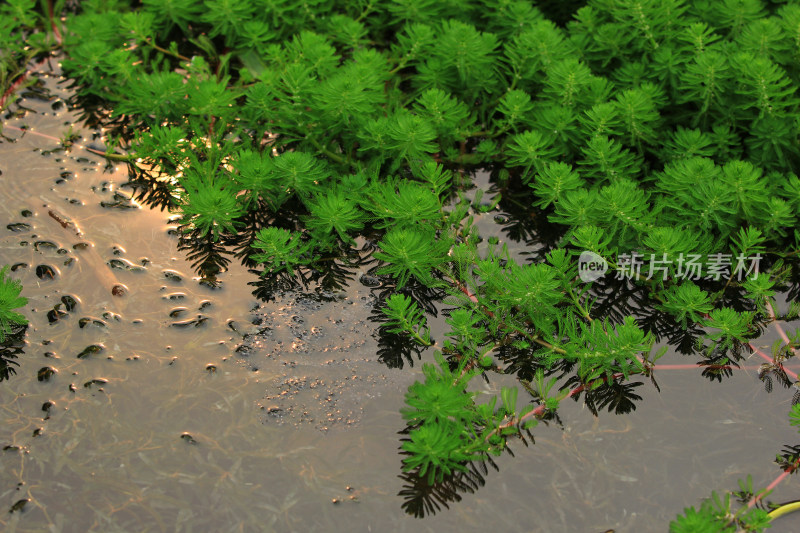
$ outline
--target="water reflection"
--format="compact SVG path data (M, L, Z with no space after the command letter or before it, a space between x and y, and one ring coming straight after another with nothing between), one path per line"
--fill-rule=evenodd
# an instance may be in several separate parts
M262 269L252 267L250 271L260 276L258 280L249 283L254 288L253 295L261 301L272 301L277 294L293 290L335 292L344 290L354 282L357 272L373 261L367 253L348 250L339 256L333 257L326 261L322 261L312 268L303 267L296 269L295 274L291 275L284 271L273 273L264 273ZM255 267L254 261L244 258L243 263Z
M14 326L12 332L6 335L4 340L0 344L0 382L10 379L10 377L16 374L16 367L19 367L18 357L23 354L25 345L24 340L26 327Z
M500 470L491 458L485 462L469 462L467 471L457 471L445 476L441 482L429 483L427 476L422 476L416 471L402 473L399 477L403 482L403 487L398 494L403 499L402 510L418 519L438 513L443 509L449 509L451 503L457 503L464 499L462 495L474 493L485 485L486 481L484 476L488 473L488 465L498 472Z
M392 333L386 325L389 319L381 310L385 307L385 301L393 294L402 294L410 299L420 309L424 311L430 321L438 316L442 300L448 295L442 288L430 288L412 279L403 289L398 290L393 280L383 280L372 287L372 292L378 303L373 309L369 320L377 326L376 334L378 341L378 360L390 368L402 369L406 364L413 368L415 361L420 360L425 349L415 342L407 335ZM378 268L377 264L369 272L374 273ZM431 339L435 343L438 339Z

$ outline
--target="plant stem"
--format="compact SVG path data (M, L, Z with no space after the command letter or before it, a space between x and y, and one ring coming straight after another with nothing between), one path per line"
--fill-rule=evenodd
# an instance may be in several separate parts
M767 361L771 363L775 363L774 359L765 353L750 342L746 344L757 354ZM798 374L790 370L785 368L781 363L779 366L787 375L791 377L796 381L798 381Z
M363 20L374 8L374 0L371 0L356 20L356 22L359 22Z
M765 496L769 493L787 477L797 469L800 464L800 457L793 464L788 467L777 477L762 491L757 495L756 495L748 502L747 507L750 508L752 507Z
M415 341L421 345L428 347L432 346L434 344L431 342L426 340L417 333L414 329L412 324L405 319L403 325L405 331L410 334Z
M541 404L534 409L516 420L513 417L505 423L498 426L498 428L487 435L486 440L490 437L503 429L522 423L527 420L534 417L543 416L547 410L547 406L545 404ZM588 387L592 387L595 383L602 382L607 382L609 378L605 377L602 377L588 384L582 384L575 387L560 398L561 400L575 396L584 390ZM619 377L623 377L623 373L616 373L611 376L611 379L618 379Z
M62 45L62 36L57 24L57 19L55 16L54 11L53 0L47 0L47 12L48 20L54 36L58 45Z
M768 315L773 322L775 326L777 332L781 338L787 345L791 347L792 351L795 355L799 355L798 354L797 350L792 342L788 337L781 325L779 324L774 310L769 300L770 299L766 299L766 308L768 312Z
M160 52L183 61L191 62L191 58L189 58L180 54L172 52L152 42L152 41L149 37L143 41L156 50Z
M348 162L344 157L329 150L321 144L315 139L310 137L305 138L316 148L321 152L331 159L338 163L343 164L347 164Z

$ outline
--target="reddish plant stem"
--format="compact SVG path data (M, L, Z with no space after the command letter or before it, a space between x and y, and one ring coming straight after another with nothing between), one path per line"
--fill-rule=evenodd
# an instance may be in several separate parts
M48 61L49 58L36 64L32 67L28 69L13 82L0 98L0 111L4 108L8 99L27 79L30 75L32 73ZM58 45L62 45L62 36L56 22L52 0L48 0L48 14L52 31Z
M800 465L800 458L798 458L778 476L758 495L753 496L746 507L751 508L759 501L776 487L787 477L795 471Z
M3 94L0 98L0 110L4 108L6 103L9 98L20 86L24 84L27 79L32 72L42 66L47 60L42 60L44 61L38 63L19 76L9 87Z
M775 362L773 358L758 348L750 342L748 342L748 346L757 354L765 360L769 362L774 364ZM784 367L784 365L779 363L778 366L789 376L796 381L798 381L798 374Z
M790 345L792 344L782 327L778 323L774 312L768 300L766 304L769 316L775 325L777 332L784 342ZM769 363L775 364L774 359L754 345L752 342L748 342L747 344L753 352ZM778 363L778 367L784 371L789 376L798 382L798 374L784 367L782 363ZM710 315L704 313L703 316L707 319L711 319ZM796 349L792 351L796 354Z
M697 365L691 364L659 364L654 367L660 370L672 370L701 368ZM477 297L469 291L468 287L459 281L454 280L458 289L462 292L474 303L479 303ZM708 365L703 368L718 369L745 369L758 370L760 367L736 367L729 365ZM760 350L751 343L747 343L753 351L769 362L774 362L773 359ZM796 381L798 380L798 374L780 365L785 372ZM789 341L782 329L775 323L785 342ZM490 318L494 318L494 313L487 309L484 310ZM706 318L711 318L707 314ZM640 360L643 365L644 363Z
M59 142L61 140L53 136L42 133L28 129L19 128L14 126L6 125L5 128L16 131L21 132L24 134L30 134L45 138ZM76 144L72 146L80 146Z
M541 404L534 409L518 419L513 418L501 425L487 436L487 439L499 431L517 424L520 424L529 419L535 417L543 416L547 408L545 404ZM590 385L594 385L595 383L608 381L608 378L603 377L596 380L590 384L582 384L571 389L563 399L570 398L585 390ZM625 375L621 373L617 373L612 375L611 379L614 380Z
M51 28L58 44L61 45L62 43L62 36L56 22L54 11L53 0L48 0L48 13L51 24Z
M5 125L4 127L11 130L22 132L25 134L29 134L49 139L57 142L61 142L61 140L53 136L28 129L24 129L13 126ZM119 154L108 154L87 146L75 143L71 147L82 149L94 154L108 158L115 158L113 157Z
M772 306L770 302L766 300L766 308L768 312L768 316L771 318L779 335L784 342L785 343L790 346L793 346L793 344L790 340L782 327L777 320L776 315ZM792 347L792 350L795 355L799 355L796 348Z
M467 287L461 282L455 279L454 280L458 289L462 291L473 303L479 303L477 297L471 293ZM494 315L491 311L487 310L486 309L487 314L493 319Z

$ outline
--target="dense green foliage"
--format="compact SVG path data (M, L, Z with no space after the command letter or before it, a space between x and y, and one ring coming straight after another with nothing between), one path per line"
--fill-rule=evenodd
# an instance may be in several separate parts
M183 237L202 275L211 277L227 264L231 249L277 287L369 253L391 291L384 293L387 331L407 334L421 346L433 345L422 294L446 295L448 332L436 346L437 365L424 364L425 380L410 387L402 413L409 426L404 445L406 469L435 482L503 450L509 437L522 436L537 419L553 415L560 401L581 396L590 408L626 412L636 407L634 374L652 376L658 354L651 351L660 333L638 321L633 311L611 316L595 313L593 284L580 282L577 256L589 250L609 263L610 276L627 274L649 312L674 319L674 329L697 338L682 350L699 355L710 377L719 379L742 358L748 340L775 317L774 295L794 279L800 234L795 228L800 200L800 113L800 5L756 0L592 0L559 26L529 3L515 0L349 2L144 0L133 10L127 1L83 1L80 13L67 17L64 66L84 102L99 101L113 111L103 119L118 132L108 156L129 161L138 174L141 196L181 212ZM470 171L490 168L499 191L525 190L522 207L560 227L554 243L529 241L533 261L521 262L504 245L482 245L472 217L488 209L466 199ZM469 386L472 379L493 372L514 373L529 396L519 409L516 388L503 389L500 400L483 401ZM645 261L640 271L622 260L634 253L663 262ZM683 517L684 523L717 511L706 506ZM690 263L705 273L689 280ZM760 272L751 268L753 256L761 259ZM112 154L115 146L125 147L129 155ZM772 370L782 373L778 354Z
M52 11L46 8L42 10L44 14L40 13L35 0L8 0L0 4L0 110L5 109L15 94L12 89L27 82L25 74L29 62L34 58L54 48L58 37L44 28L52 26ZM61 0L52 8L59 13L64 2Z
M8 278L6 278L9 266L0 267L0 342L4 341L7 335L11 333L14 326L19 325L25 325L28 323L24 316L15 310L27 304L27 299L21 296L22 287L19 281Z
M20 365L16 360L18 354L21 350L19 346L25 328L19 326L26 326L28 322L24 315L17 311L18 308L25 306L28 302L27 298L20 296L22 289L21 282L7 277L9 268L7 265L0 268L0 383L16 373L15 367Z

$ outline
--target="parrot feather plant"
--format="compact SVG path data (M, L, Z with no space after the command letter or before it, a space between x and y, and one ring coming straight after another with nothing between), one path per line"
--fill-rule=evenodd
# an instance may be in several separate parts
M700 357L705 372L719 380L750 351L749 341L778 319L769 313L780 291L797 296L799 165L800 8L796 3L760 0L597 0L533 4L516 0L340 2L185 0L139 2L87 0L66 17L63 64L89 121L100 120L110 128L107 157L130 163L140 199L180 213L181 240L204 277L212 278L235 256L259 271L275 290L294 280L346 284L352 262L372 261L382 289L385 329L432 351L434 361L423 363L424 379L410 387L402 413L408 425L402 446L405 470L435 485L507 449L509 439L524 437L540 419L554 415L561 400L581 398L593 410L631 411L637 400L635 376L653 377L661 352L654 349L657 340L690 337L681 350ZM528 217L547 222L556 235L549 241L530 238L528 262L505 245L484 243L475 219L506 196ZM671 334L634 312L606 313L598 296L604 280L582 281L578 258L588 252L638 293L646 313L674 323ZM524 393L510 386L488 401L470 383L499 372L516 376ZM494 201L488 208L468 199L475 170L491 171ZM715 531L710 512L689 512L675 528L690 521ZM449 330L439 336L426 323L443 306ZM652 260L635 268L636 255Z

